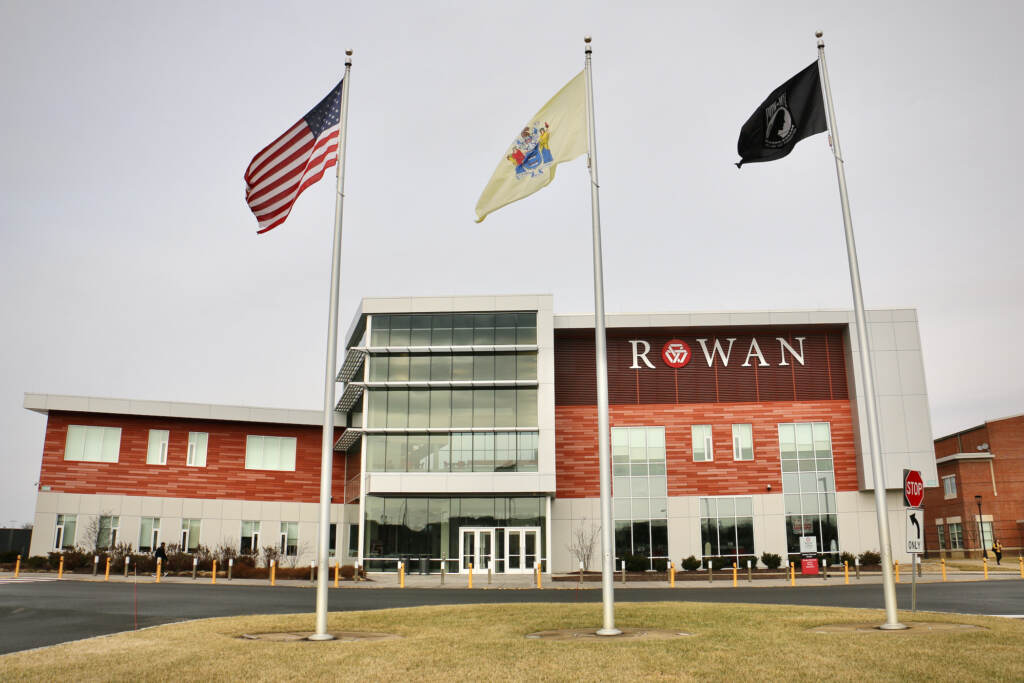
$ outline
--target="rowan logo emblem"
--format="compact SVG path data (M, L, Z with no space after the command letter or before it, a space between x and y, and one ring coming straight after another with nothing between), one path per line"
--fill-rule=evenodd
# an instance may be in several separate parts
M664 346L662 352L662 357L667 366L674 368L679 368L688 364L692 357L690 348L683 340L674 339L667 342Z

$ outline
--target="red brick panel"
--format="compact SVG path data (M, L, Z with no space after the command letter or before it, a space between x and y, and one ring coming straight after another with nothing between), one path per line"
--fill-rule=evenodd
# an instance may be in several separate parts
M120 494L166 497L304 502L318 502L322 428L315 426L287 425L149 417L52 412L48 416L39 486L48 486L55 492L91 494ZM120 455L117 463L64 461L64 452L68 425L121 427ZM294 472L245 470L245 447L247 435L296 437L296 468ZM188 435L190 431L209 433L206 467L186 467ZM147 465L149 429L169 430L167 465ZM345 476L343 459L336 455L332 473L334 491L342 491Z
M781 493L781 468L777 425L781 423L822 421L831 424L835 476L837 491L857 491L856 459L849 400L828 401L713 404L674 404L615 406L610 407L611 426L664 426L666 430L668 492L670 496L691 495L734 495L764 493ZM557 498L598 497L599 480L596 406L555 406ZM736 461L732 459L732 424L736 423L751 423L754 440L754 461ZM711 424L715 462L693 462L691 426L695 424Z

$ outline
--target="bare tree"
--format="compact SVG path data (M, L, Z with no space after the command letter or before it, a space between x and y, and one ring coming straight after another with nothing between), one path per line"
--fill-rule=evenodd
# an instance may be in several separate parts
M581 520L577 525L573 527L570 537L570 543L566 546L570 553L574 556L578 563L582 563L584 569L588 571L594 552L595 544L600 534L600 527L591 523L585 523Z
M112 519L113 515L112 511L101 511L97 515L89 517L87 522L82 529L81 536L85 550L92 552L98 552L102 550L106 550L112 539L108 536L106 540L107 544L101 544L103 532L102 523L102 518Z

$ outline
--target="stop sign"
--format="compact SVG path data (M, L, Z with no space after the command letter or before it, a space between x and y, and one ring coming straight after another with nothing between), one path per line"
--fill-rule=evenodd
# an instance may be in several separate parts
M924 486L921 472L916 470L904 470L904 502L907 507L920 507L923 501L924 491Z

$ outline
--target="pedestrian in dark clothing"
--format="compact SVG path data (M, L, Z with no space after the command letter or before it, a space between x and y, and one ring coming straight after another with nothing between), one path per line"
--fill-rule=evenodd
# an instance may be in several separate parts
M997 565L1001 564L1001 560L1003 549L1002 544L996 539L992 546L992 550L995 556L997 561Z
M165 543L162 542L155 552L154 555L158 565L162 568L166 566L167 559L167 555L165 547Z

